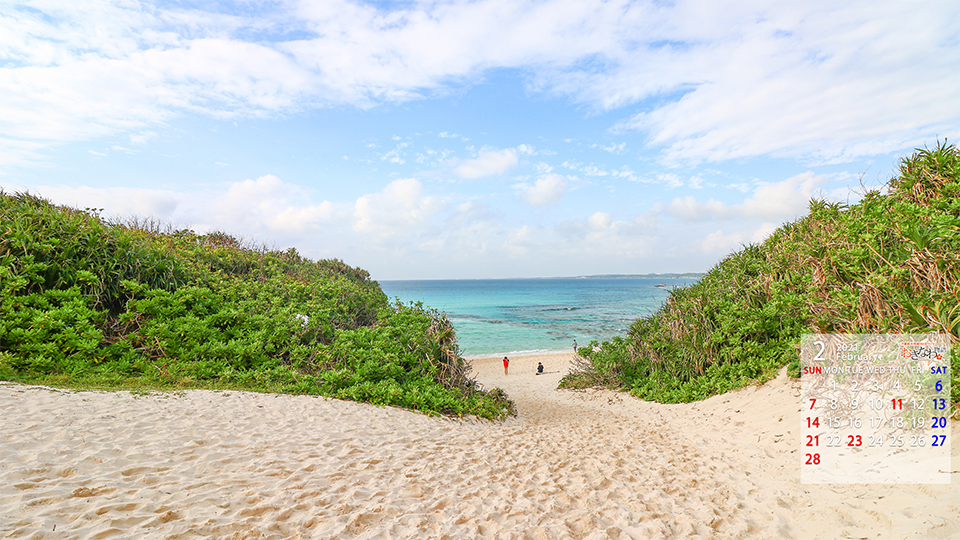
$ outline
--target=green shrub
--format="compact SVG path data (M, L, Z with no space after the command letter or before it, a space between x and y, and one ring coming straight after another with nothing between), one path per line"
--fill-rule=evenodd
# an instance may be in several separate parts
M416 409L428 414L475 415L494 419L513 413L512 405L501 392L478 392L457 346L453 329L444 316L419 306L392 305L368 273L337 260L309 261L293 250L275 251L248 245L220 231L204 235L164 229L152 221L133 218L126 223L106 223L96 215L54 205L27 194L0 194L0 379L67 386L176 388L199 387L316 394Z
M628 389L640 398L670 402L700 399L772 377L785 364L793 376L799 376L799 337L804 333L947 333L952 339L952 402L960 402L960 163L960 151L945 142L932 149L922 149L900 161L899 174L888 183L889 193L869 192L854 206L812 199L808 216L779 228L762 245L750 245L724 259L693 286L672 291L664 306L653 316L635 321L626 338L580 349L581 363L588 367L565 378L562 385L571 386L596 383Z

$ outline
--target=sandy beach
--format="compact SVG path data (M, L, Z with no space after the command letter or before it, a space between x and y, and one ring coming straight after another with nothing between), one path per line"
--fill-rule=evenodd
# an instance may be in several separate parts
M554 389L569 367L570 353L514 357L507 377L498 358L472 360L477 378L487 388L502 387L516 403L519 416L500 423L430 417L408 411L315 397L205 391L136 395L129 392L76 392L0 383L0 537L55 539L146 538L310 539L439 538L622 539L707 538L960 538L960 424L951 420L952 478L951 485L807 485L799 483L799 384L782 375L769 383L692 404L666 405L643 402L611 391ZM544 363L547 373L535 376L537 361Z

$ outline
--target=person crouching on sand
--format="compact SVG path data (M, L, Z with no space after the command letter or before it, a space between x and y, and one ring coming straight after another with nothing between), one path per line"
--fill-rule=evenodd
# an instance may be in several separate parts
M544 365L543 367L542 362L538 362L537 372L538 376L539 374L543 374L544 370Z
M509 359L505 356L503 360L504 372L504 376L508 375Z

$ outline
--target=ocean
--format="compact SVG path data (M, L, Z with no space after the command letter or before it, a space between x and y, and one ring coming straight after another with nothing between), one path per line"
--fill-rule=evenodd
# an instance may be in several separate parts
M575 339L581 347L592 340L603 341L619 335L623 337L634 320L654 313L665 301L671 288L692 285L698 279L636 278L592 278L542 278L520 279L379 281L381 288L391 300L398 299L405 303L420 301L426 306L445 313L454 325L462 354L466 357L518 354L570 350Z

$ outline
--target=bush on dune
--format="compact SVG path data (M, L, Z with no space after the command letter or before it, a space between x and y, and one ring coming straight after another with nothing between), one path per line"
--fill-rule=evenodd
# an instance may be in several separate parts
M368 273L337 260L309 261L293 250L273 251L248 245L220 231L205 235L165 229L152 221L133 218L123 223L108 223L93 213L57 206L28 194L0 194L0 376L3 380L78 387L145 388L222 388L326 395L435 413L499 418L514 411L502 392L478 392L458 349L452 327L443 315L419 305L391 304Z
M572 387L598 384L627 389L640 398L666 402L692 401L772 378L780 367L788 365L793 376L799 376L799 338L802 333L943 333L951 335L952 402L960 402L960 157L957 147L945 142L932 149L922 149L901 161L898 176L889 181L887 193L870 192L857 204L851 206L819 200L811 201L808 216L779 228L763 244L747 246L722 261L693 286L672 291L664 306L653 316L635 321L626 337L602 344L593 343L579 350L585 367L567 376L561 385Z

